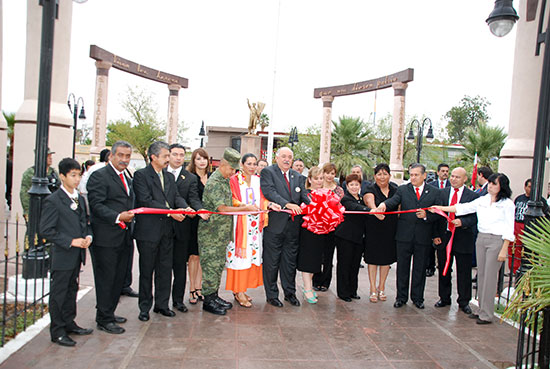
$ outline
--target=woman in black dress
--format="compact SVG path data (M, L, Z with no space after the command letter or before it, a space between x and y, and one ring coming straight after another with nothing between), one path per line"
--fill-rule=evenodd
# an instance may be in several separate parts
M396 245L395 236L397 225L397 215L387 215L381 220L376 216L371 216L367 217L366 244L364 258L368 266L368 270L370 286L370 301L374 303L378 301L386 301L387 297L385 294L385 283L390 269L390 265L396 262ZM374 177L375 181L369 188L364 197L365 204L369 207L374 209L381 203L390 198L396 193L398 186L394 183L389 181L391 177L389 165L383 163L376 166L374 170ZM379 282L377 286L377 275L379 269L380 271Z
M190 237L188 254L189 254L188 264L189 284L190 295L189 302L192 304L196 304L200 300L204 300L201 293L202 277L202 270L200 264L197 235L198 225L200 218L197 216L192 219L191 228L191 237ZM204 188L209 175L209 156L205 149L200 148L193 151L190 163L187 168L188 171L196 175L199 181L197 181L199 198L202 199Z

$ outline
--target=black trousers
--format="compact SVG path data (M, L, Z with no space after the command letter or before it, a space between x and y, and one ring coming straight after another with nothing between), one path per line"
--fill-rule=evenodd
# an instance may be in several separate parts
M49 302L49 311L51 320L50 329L51 338L56 339L67 334L67 330L77 327L74 321L76 314L76 301L78 289L78 280L80 269L80 262L77 268L70 270L53 270L51 273L51 278Z
M411 270L411 257L412 259L412 280L410 286L410 297L413 302L424 302L424 292L426 277L426 269L428 254L433 248L431 244L420 244L413 241L407 242L397 242L397 295L396 300L404 302L408 302L408 294Z
M173 247L173 256L172 269L173 273L172 292L172 303L183 303L186 285L188 253L189 240L180 240L175 237Z
M428 251L428 259L426 269L430 269L435 271L436 267L436 250L433 246L432 249Z
M263 244L263 273L264 287L267 299L278 298L279 291L277 285L277 277L279 273L283 290L285 296L292 295L296 292L295 282L296 276L296 268L299 243L299 225L298 220L294 221L288 220L284 230L281 234L276 234L269 231L268 228L264 229Z
M325 287L329 289L332 278L333 262L335 247L336 246L333 232L327 234L327 239L324 245L322 257L322 261L321 272L314 274L313 279L313 286L320 286Z
M139 256L139 268L140 272L139 279L139 294L138 303L140 312L149 312L153 304L153 275L154 273L155 295L154 293L155 307L162 309L168 309L168 304L170 296L172 263L173 255L173 234L169 231L165 231L158 242L137 241Z
M133 282L132 273L133 268L134 248L134 244L132 239L130 250L128 254L127 265L125 273L125 276L122 290L127 291L131 290L132 280Z
M451 255L450 266L446 276L443 276L443 270L447 259L446 254L445 247L437 250L438 259L439 261L438 272L438 291L440 299L444 302L449 304L451 303L452 285L452 273L453 257L456 262L457 278L457 287L458 297L457 302L460 307L468 305L472 297L472 253L459 253L452 250ZM447 244L451 234L448 232L444 239L443 245Z
M336 269L337 283L337 295L340 297L350 297L357 294L358 282L358 275L360 268L361 259L364 249L364 245L361 243L357 243L337 237L335 237L337 252L337 265Z

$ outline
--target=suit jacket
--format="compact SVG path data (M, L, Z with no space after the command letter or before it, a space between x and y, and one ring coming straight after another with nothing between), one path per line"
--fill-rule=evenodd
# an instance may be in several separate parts
M477 214L475 213L456 217L462 221L462 227L456 227L453 243L453 251L461 253L473 253L475 242L477 226ZM479 197L479 195L465 187L464 189L459 203L465 203L470 202ZM449 198L450 194L453 189L450 187L440 191L440 203L446 206L450 204ZM447 221L442 216L438 228L439 237L443 237L443 236L447 230ZM446 243L441 243L442 247L446 247Z
M40 236L53 243L51 250L52 259L51 266L51 270L72 270L79 267L81 262L85 263L86 250L84 249L71 246L72 240L76 238L84 238L89 235L92 236L92 231L88 223L88 218L86 212L84 198L79 195L78 200L79 204L76 210L71 210L71 205L74 203L63 190L58 190L45 198L42 207L39 228L39 232Z
M288 203L293 203L299 205L302 203L309 203L306 190L304 186L304 182L300 179L300 174L292 169L288 172L290 187L290 192L282 172L276 164L266 167L261 171L260 180L261 189L264 196L268 201L276 203L283 207ZM283 232L287 221L291 220L291 215L283 212L270 212L268 225L266 229L274 233L279 234Z
M483 187L478 189L475 191L480 197L486 195L488 192L488 184L486 183Z
M438 179L428 182L428 184L435 187L439 189L439 177ZM445 180L445 188L451 187L451 185L449 179Z
M88 180L87 187L89 204L91 215L91 223L94 234L94 244L106 247L117 247L122 245L126 232L131 232L134 223L127 223L127 228L123 229L115 223L116 219L120 213L134 208L135 196L131 179L125 174L125 178L129 188L129 196L120 178L116 173L112 166L108 164L102 168L92 173Z
M177 189L174 176L163 169L164 187L163 191L159 176L150 163L148 166L135 172L133 182L136 199L136 207L142 207L168 209L184 208L188 207L187 202L180 195ZM175 220L163 214L140 214L136 216L136 223L133 237L137 240L152 242L158 242L163 236L163 227L166 222L170 222L169 225L173 230Z
M365 233L367 216L359 214L346 214L343 222L339 225L335 231L335 236L358 244L362 244ZM349 194L345 194L340 203L345 207L346 210L353 211L368 211L371 209L365 206L361 196L359 196L359 201Z
M203 208L202 200L199 197L198 178L197 176L189 172L182 167L182 168L176 181L176 186L180 196L184 199L191 208L195 210L199 210ZM176 238L179 240L189 240L191 233L191 226L192 218L187 217L181 222L175 222L175 228Z
M416 213L404 213L399 216L396 235L396 241L403 242L409 242L414 241L421 244L431 244L433 237L433 223L439 221L440 216L426 211L426 220L417 218ZM419 200L417 199L414 187L410 182L408 184L399 186L394 196L384 202L387 208L387 211L396 210L399 204L402 210L408 210L429 207L433 205L439 205L440 201L440 190L431 186L425 184L423 192Z

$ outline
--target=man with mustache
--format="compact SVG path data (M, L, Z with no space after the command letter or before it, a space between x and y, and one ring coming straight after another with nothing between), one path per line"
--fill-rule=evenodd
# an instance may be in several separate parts
M117 324L126 322L126 318L114 315L124 283L129 256L133 246L131 232L134 215L128 211L134 207L134 193L131 179L124 173L129 163L132 153L132 147L127 141L117 141L112 147L108 164L92 173L87 183L88 198L90 209L92 230L96 235L90 248L93 266L96 292L96 320L98 329L114 334L120 334L126 331Z
M300 217L293 217L289 214L284 212L270 212L268 226L264 228L263 251L263 276L267 302L275 307L283 307L282 303L278 297L277 277L280 269L281 283L284 293L284 299L294 306L301 306L296 296L295 291L296 268L300 227ZM261 173L261 190L267 200L278 204L285 209L291 210L294 216L302 213L299 205L303 202L309 203L303 181L300 178L300 174L291 168L293 153L289 147L283 147L276 153L276 164L264 168Z
M170 309L168 304L170 296L173 255L174 221L182 222L186 216L180 214L139 214L136 218L136 224L134 236L137 241L139 256L139 297L138 301L140 312L138 318L142 321L149 321L149 311L153 304L153 271L155 276L155 302L153 311L168 317L175 317L175 312ZM146 168L136 171L134 178L134 187L136 194L136 207L182 210L189 207L179 193L173 175L167 172L170 153L168 143L157 141L148 147L148 156L151 162Z

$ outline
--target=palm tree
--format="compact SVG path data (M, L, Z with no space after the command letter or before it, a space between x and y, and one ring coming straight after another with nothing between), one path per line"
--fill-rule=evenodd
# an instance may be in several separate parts
M262 113L259 120L259 124L261 129L261 131L265 131L265 129L268 125L269 127L269 117L267 114L263 113Z
M466 149L463 158L466 162L473 163L476 152L478 156L478 165L483 166L490 166L494 170L496 170L497 163L495 158L498 158L501 150L504 145L507 134L499 127L492 127L484 123L480 123L476 129L472 128L468 129L464 137L463 145Z
M369 137L371 132L361 118L355 117L341 116L338 122L332 122L334 127L331 138L331 160L336 166L339 172L343 175L350 173L352 166L358 164L366 168L368 164L367 158L363 153L368 151L369 147Z

